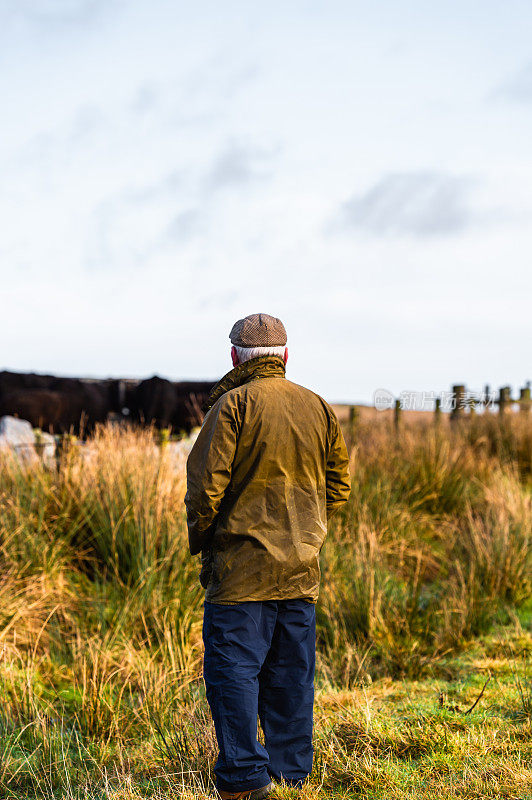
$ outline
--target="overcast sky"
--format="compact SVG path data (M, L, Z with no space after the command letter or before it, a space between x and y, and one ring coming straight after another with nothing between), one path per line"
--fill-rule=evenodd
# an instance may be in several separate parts
M0 292L1 368L99 376L218 377L230 368L228 333L235 319L259 310L282 318L288 331L290 357L287 376L332 400L371 401L374 389L441 391L454 382L519 386L532 376L532 3L514 0L373 0L288 0L259 3L246 0L0 0Z

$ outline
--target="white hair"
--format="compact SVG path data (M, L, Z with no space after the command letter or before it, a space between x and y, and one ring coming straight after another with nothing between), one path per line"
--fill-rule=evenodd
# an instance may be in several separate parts
M260 356L271 355L276 355L284 358L286 345L278 346L243 347L234 345L240 363L241 363Z

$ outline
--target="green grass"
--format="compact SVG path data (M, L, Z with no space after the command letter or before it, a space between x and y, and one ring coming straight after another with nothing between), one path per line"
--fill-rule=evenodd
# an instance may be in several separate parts
M351 690L331 686L322 676L316 681L315 764L309 785L300 793L281 786L275 797L414 798L456 797L471 798L527 798L532 793L532 719L530 706L532 650L532 638L516 619L512 627L500 628L472 644L459 655L440 660L430 675L421 680L394 681L385 677L372 682L367 675ZM2 663L2 696L11 713L0 715L0 777L3 797L135 798L148 797L213 797L212 772L215 743L201 681L196 679L183 691L176 676L160 675L157 690L165 693L158 703L130 683L132 675L111 676L93 651L88 676L86 660L79 668L52 671L50 663L33 661L25 665L12 661Z
M384 426L359 426L352 455L353 493L344 511L333 520L322 554L322 587L319 605L315 721L315 764L309 785L299 792L278 786L278 798L532 798L532 623L530 543L532 507L529 451L531 422L522 418L511 420L476 419L468 426L405 429L399 438ZM25 468L4 453L0 458L0 798L25 798L214 798L213 771L216 747L201 676L202 592L198 583L199 566L187 553L183 503L185 463L168 448L155 447L152 432L101 429L87 446L85 459L75 449L65 452L61 468Z

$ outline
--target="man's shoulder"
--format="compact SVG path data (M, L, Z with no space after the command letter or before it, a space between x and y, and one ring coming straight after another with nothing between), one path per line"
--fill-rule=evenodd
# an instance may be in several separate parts
M316 411L321 410L330 419L336 419L334 411L327 401L320 395L308 388L284 378L261 378L232 388L223 394L216 402L211 410L225 410L239 407L241 403L245 403L264 393L271 393L272 397L277 397L282 403L287 394L298 397L305 405L314 407Z
M324 398L309 388L284 378L283 379L274 378L270 379L262 379L251 382L235 389L230 393L235 392L234 398L251 399L263 392L271 393L273 397L278 399L281 404L287 399L287 395L294 399L302 404L302 408L312 409L317 412L322 412L329 418L335 418L334 411ZM242 390L240 394L236 394L240 390Z
M325 399L320 395L307 387L301 385L288 380L286 380L286 383L294 393L298 393L310 401L324 408L333 414L332 409Z

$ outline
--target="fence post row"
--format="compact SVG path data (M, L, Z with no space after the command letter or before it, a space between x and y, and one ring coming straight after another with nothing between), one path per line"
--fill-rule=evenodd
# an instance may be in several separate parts
M484 400L474 401L468 398L466 384L454 384L452 388L452 399L450 417L451 421L463 419L466 408L472 413L477 411L479 406L487 402L490 397L490 387L487 383L484 388ZM531 384L529 380L524 387L519 390L519 399L512 399L510 385L500 387L498 399L492 402L498 406L499 414L503 414L512 406L518 404L520 413L530 413L532 409L532 391ZM393 407L394 413L394 426L396 430L400 428L403 410L400 399L396 399ZM356 429L357 409L351 405L349 416L349 430L351 438L354 442ZM436 425L442 420L442 397L435 397L434 418Z

